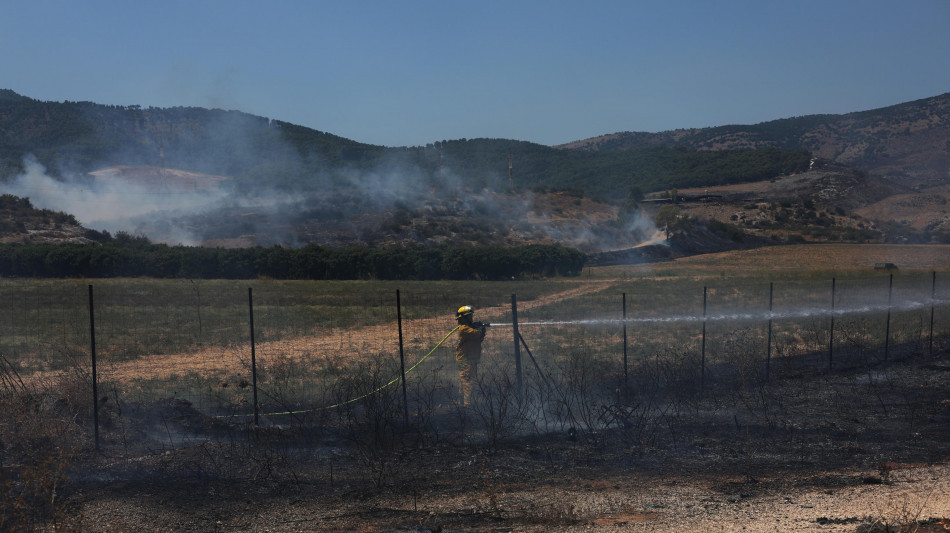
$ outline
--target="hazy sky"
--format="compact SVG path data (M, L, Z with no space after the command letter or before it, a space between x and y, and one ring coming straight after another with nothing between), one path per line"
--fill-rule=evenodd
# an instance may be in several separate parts
M447 139L491 137L557 144L620 131L661 131L680 128L752 123L816 113L842 113L877 108L950 92L950 0L562 1L558 0L458 1L317 1L165 0L153 2L77 0L0 0L0 87L40 100L165 107L194 106L233 109L298 124L363 142L391 146L414 146Z

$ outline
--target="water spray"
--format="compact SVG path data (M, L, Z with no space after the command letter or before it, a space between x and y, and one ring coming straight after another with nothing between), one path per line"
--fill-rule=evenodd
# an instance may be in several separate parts
M775 312L771 311L763 313L746 312L724 313L713 315L675 315L648 317L540 321L519 321L518 326L605 325L609 324L660 323L697 323L707 321L752 321L835 317L889 311L910 311L950 303L948 299L929 299L922 301L911 300L894 304L845 307L838 307L831 309L812 307ZM490 327L512 327L513 323L489 323Z

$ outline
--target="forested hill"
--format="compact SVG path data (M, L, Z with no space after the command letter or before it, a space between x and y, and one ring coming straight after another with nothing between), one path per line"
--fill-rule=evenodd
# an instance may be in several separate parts
M713 192L716 203L698 202L689 217L725 224L739 224L758 238L778 242L800 239L915 241L944 240L950 192L938 187L916 191L827 160L847 158L872 165L887 178L903 177L904 182L946 184L950 152L948 124L949 95L875 111L836 116L803 117L761 124L649 134L620 134L573 145L574 150L506 139L441 140L417 147L384 147L362 143L325 132L236 111L198 108L148 108L80 102L44 102L0 89L0 195L7 195L7 207L0 210L0 243L108 242L112 234L146 236L156 242L222 248L327 246L331 247L568 245L584 252L625 249L653 238L657 204L638 202L648 192L660 199L676 188L684 200ZM40 208L27 217L27 206Z
M508 189L512 187L570 189L605 198L624 197L632 187L645 191L756 180L806 169L810 155L803 150L728 150L717 152L700 152L680 147L651 147L635 150L596 152L563 150L527 142L499 139L438 141L419 147L383 147L361 143L317 130L239 112L199 108L151 108L105 105L88 102L43 102L7 90L0 90L0 180L23 172L25 156L32 155L54 176L61 177L68 173L82 175L106 167L122 165L146 165L232 177L237 188L254 189L263 186L294 191L351 184L353 172L412 172L433 186Z
M734 125L697 129L683 129L657 133L625 132L610 134L562 145L565 149L603 152L634 150L655 146L680 147L689 150L754 149L760 148L797 149L808 150L816 156L860 169L902 185L923 189L945 184L950 171L950 92L942 95L878 109L837 115L827 114L780 119L753 125Z
M144 165L183 169L196 172L231 176L249 181L260 179L276 185L301 179L301 174L329 166L354 165L379 159L388 149L352 141L335 135L235 111L189 107L159 108L102 105L89 102L44 102L21 96L9 90L0 90L0 179L22 172L24 156L32 155L54 175L70 172L82 173L113 165Z

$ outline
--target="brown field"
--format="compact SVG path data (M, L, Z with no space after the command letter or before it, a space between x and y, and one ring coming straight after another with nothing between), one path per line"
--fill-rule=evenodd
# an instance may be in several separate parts
M566 288L520 304L521 311L552 305L588 294L606 291L620 284L626 275L650 276L654 269L662 276L719 277L740 277L813 273L853 273L872 272L874 264L880 262L894 263L903 271L929 271L950 269L950 246L833 244L829 245L796 245L727 252L684 258L660 265L600 267L594 268L587 276L576 280L565 280ZM209 375L221 373L238 358L246 361L250 356L246 347L206 347L193 352L149 355L147 366L137 360L115 363L103 369L105 377L125 383L139 379L158 379L167 380L190 373ZM303 335L257 344L259 354L275 354L295 360L302 360L317 352L338 361L357 353L372 353L393 340L394 323L360 327L357 331L333 330L317 335ZM414 327L428 331L439 331L452 327L452 322L443 317L414 321ZM480 309L480 315L485 321L499 320L509 307L503 305Z
M455 387L449 347L436 361L411 376L409 426L405 426L399 386L340 409L311 411L294 417L266 416L256 430L245 417L223 421L210 417L183 392L204 390L246 412L249 390L236 382L250 355L246 345L217 345L110 361L109 344L103 341L102 450L94 452L83 371L36 371L34 384L0 381L7 402L20 402L15 393L46 382L59 389L22 401L0 421L1 481L30 478L34 485L6 484L0 492L0 530L51 531L520 531L524 532L717 531L832 531L836 532L945 531L950 523L950 359L945 336L933 357L919 353L922 326L913 319L890 334L918 352L888 363L869 357L866 364L830 371L805 364L807 354L788 357L770 384L755 378L755 358L742 350L762 347L761 325L739 327L724 339L721 325L710 345L721 363L739 368L698 394L690 367L700 330L631 329L631 356L642 379L622 398L598 351L616 349L619 331L567 326L556 331L527 326L522 334L560 389L547 391L526 358L528 403L522 403L490 365L484 375L484 401L467 410L445 395ZM916 282L950 270L950 246L797 245L697 256L664 263L590 268L577 278L546 282L518 303L527 320L585 318L626 290L637 313L694 302L706 284L722 297L775 280L798 286L836 276L858 281L888 275L873 268L879 262L891 262ZM394 320L375 310L370 323L311 330L268 323L268 306L262 306L257 324L272 336L257 345L266 402L293 398L309 364L325 365L332 383L326 398L344 398L387 382L392 365L374 366L395 350ZM407 320L410 362L455 324L449 316L420 315ZM508 321L510 284L465 284L467 294L494 293L478 310L481 320ZM823 349L825 322L805 320L783 342L786 349ZM875 343L881 327L848 326L841 320L842 345ZM147 386L166 385L168 396L149 403L127 402L126 386ZM489 332L489 361L510 357L511 328ZM369 307L391 305L368 284L345 285ZM427 306L453 308L452 285L439 285ZM171 325L186 329L189 313L158 305L155 317L171 315ZM685 347L643 352L643 347L666 343L665 338L684 338ZM684 296L667 291L660 302L654 289L685 286ZM196 388L195 378L214 375L207 389ZM555 406L558 415L533 413L542 405ZM940 310L938 328L947 334L946 310ZM305 284L286 284L284 291L304 291ZM204 310L205 329L213 326L209 310ZM0 377L11 378L10 368L0 365ZM210 284L201 295L212 299Z
M933 191L925 193L919 193L895 195L870 205L855 210L855 214L868 218L876 218L884 220L893 220L904 221L914 228L923 229L928 227L945 229L950 223L950 193Z
M363 326L353 330L333 330L317 335L298 335L291 338L259 343L256 348L261 357L277 355L292 362L304 361L316 354L334 360L354 359L353 354L364 354L377 352L381 346L393 345L395 324L387 323L373 326ZM114 363L105 368L103 376L108 379L127 384L137 380L149 379L170 380L179 378L190 373L206 375L224 375L226 368L234 366L236 356L246 362L250 356L248 347L223 347L205 348L198 351L173 354L147 355L148 364L144 365L138 360ZM603 290L608 286L604 281L592 282L586 281L552 294L548 294L521 304L522 311L552 304ZM454 325L450 317L418 319L413 321L413 328L428 331L449 331ZM506 310L503 306L480 308L479 317L485 321L498 320ZM48 379L48 375L37 373L34 377Z
M876 263L889 262L906 271L935 271L942 272L950 270L950 245L888 245L866 244L803 244L777 246L701 255L677 259L670 262L628 266L597 267L589 274L596 277L616 278L631 274L644 275L659 273L666 275L708 275L736 277L769 273L809 275L815 273L851 273L872 272Z

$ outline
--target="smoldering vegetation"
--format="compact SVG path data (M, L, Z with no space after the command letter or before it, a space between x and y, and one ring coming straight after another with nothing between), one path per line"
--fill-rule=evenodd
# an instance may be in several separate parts
M769 311L769 284L759 279L724 280L649 279L591 284L555 282L472 283L341 283L257 282L254 293L255 351L248 344L248 293L240 284L220 282L103 282L96 292L98 395L93 402L86 287L72 283L18 281L4 287L5 297L19 312L4 318L0 391L12 409L0 425L7 524L77 524L68 511L79 489L116 483L147 484L156 495L166 487L242 487L274 496L289 491L310 497L386 494L411 504L434 490L480 485L476 517L568 525L584 519L584 510L521 508L495 500L485 483L523 481L543 484L543 473L566 469L633 469L661 473L668 468L722 470L758 479L777 468L810 470L849 467L873 470L884 484L889 462L944 461L948 456L947 324L946 285L942 278L902 273L891 301L881 276L838 279L837 314L827 312L828 284L806 277L780 282ZM491 322L473 407L461 406L451 348L451 310L460 300L477 306L477 318ZM510 292L517 293L520 339L514 351ZM396 288L402 288L402 330L393 315ZM630 307L625 321L621 313L621 293ZM829 360L832 327L836 349ZM99 422L97 455L94 414ZM932 308L936 334L929 328Z
M83 161L69 158L76 150L24 157L21 171L0 184L1 192L29 198L37 207L73 214L84 226L100 231L128 233L162 243L232 247L325 245L460 244L510 245L559 242L585 251L630 247L652 236L655 230L648 220L618 219L616 203L516 185L506 174L506 153L466 153L464 160L446 155L436 146L398 149L368 146L307 129L235 112L199 110L129 110L115 118L94 105L84 109L98 129L96 158L84 153ZM499 159L496 168L484 163L490 157Z
M486 188L476 189L443 171L435 184L416 171L392 167L381 172L344 172L345 178L319 180L303 188L250 188L225 181L216 182L204 189L182 189L182 184L162 185L173 171L151 168L151 181L142 183L123 176L123 170L64 181L49 177L38 163L27 163L27 171L2 188L6 193L29 198L36 206L74 214L83 225L100 231L121 232L144 236L153 241L174 244L238 247L275 245L297 247L312 243L327 246L417 244L430 246L444 244L516 245L556 242L588 251L630 247L655 234L655 226L644 217L634 217L621 223L616 219L616 206L557 192L497 191Z

